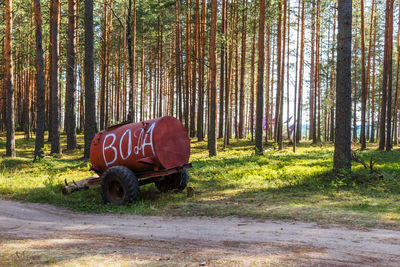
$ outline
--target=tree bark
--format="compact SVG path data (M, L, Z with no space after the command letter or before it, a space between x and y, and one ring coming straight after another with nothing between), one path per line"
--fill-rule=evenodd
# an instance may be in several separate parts
M285 50L286 41L285 43L286 34L287 12L287 0L283 0L283 30L281 39L282 45L282 51L281 49L282 56L281 63L281 64L277 66L280 66L280 78L282 80L278 83L280 84L278 91L279 91L279 116L277 116L278 120L277 141L279 150L283 150L283 98L284 92L285 62Z
M247 1L244 1L243 12L242 17L243 15L242 22L242 41L241 62L240 83L240 91L239 112L239 137L240 139L244 138L244 110L245 92L244 88L245 84L245 71L246 57L246 53L247 21Z
M128 7L128 16L126 28L127 32L128 57L129 59L128 68L130 85L129 96L129 102L128 121L133 122L135 121L135 96L136 92L135 75L135 65L136 49L135 51L136 43L136 0L133 0L133 7L132 4L132 0L129 0ZM131 22L131 15L133 9L132 20Z
M371 104L371 128L370 139L370 143L374 143L375 141L375 80L376 52L376 32L377 18L375 15L373 24L374 24L373 46L373 59L372 76L372 80L371 85L372 83L371 93L372 97ZM375 5L376 7L376 3L375 1Z
M313 143L321 142L321 127L320 123L321 123L320 117L321 91L320 60L320 4L320 0L317 0L317 4L316 25L316 52L315 75L315 80L314 103L314 121L315 121L314 125L316 129L314 130L314 134Z
M15 125L14 102L14 84L12 47L12 26L13 22L12 13L12 0L6 0L5 3L5 31L4 54L5 76L5 86L7 95L6 106L6 126L7 130L6 145L6 156L12 157L16 157L15 144Z
M297 117L297 123L296 130L297 128L296 137L296 142L299 143L301 139L302 133L302 104L303 82L304 60L304 46L305 24L305 0L302 1L301 22L301 31L300 52L300 56L299 75L298 96Z
M107 33L108 13L107 2L108 1L104 0L103 7L103 19L101 43L100 67L101 76L100 80L100 119L99 117L100 123L100 130L103 130L105 127L105 112L106 106L105 108L106 80L106 68L107 46Z
M266 6L265 0L260 0L260 4L259 9L260 10L259 17L258 40L258 55L257 78L257 93L256 116L256 125L255 140L256 144L255 149L257 154L262 154L263 152L262 136L263 132L263 91L264 69L264 50L265 42L264 38L265 32L265 12Z
M277 143L278 141L279 130L280 116L280 105L281 101L280 99L281 95L282 79L281 77L282 73L282 67L281 69L282 63L282 50L282 4L280 0L278 3L278 17L277 28L278 26L277 33L277 81L276 100L275 109L274 138Z
M352 0L338 0L338 33L337 38L338 42L337 51L337 61L336 94L336 120L335 139L334 162L334 169L335 173L349 175L351 172L351 64L352 14Z
M202 3L201 22L200 33L199 38L200 36L200 43L198 47L199 51L198 50L200 60L199 63L199 77L198 99L197 122L197 135L198 141L203 141L204 137L203 129L204 111L204 66L205 52L206 22L206 0L203 0Z
M334 128L335 122L335 89L334 85L335 69L334 63L335 41L335 36L337 20L337 11L336 4L335 2L334 17L334 23L333 32L334 34L333 39L333 43L331 53L332 51L331 59L332 57L331 72L331 82L330 87L331 107L331 112L330 131L330 141L334 143L335 137L335 126Z
M396 72L396 82L395 101L395 106L393 114L394 120L393 119L394 139L394 144L398 145L398 127L397 123L398 115L399 95L399 88L400 68L400 15L399 18L398 30L397 41L397 53ZM400 1L399 3L399 9L400 7Z
M361 18L361 33L360 31L361 37L361 84L362 82L361 91L361 129L360 136L361 150L365 149L366 147L366 133L365 128L366 118L366 114L367 88L366 78L365 59L365 36L364 5L364 0L360 0Z
M42 152L44 145L44 131L45 109L45 104L44 100L45 96L44 81L44 63L43 58L42 35L42 18L41 11L40 0L34 0L33 4L34 4L35 21L36 31L36 95L36 131L35 146L34 159L39 158L43 156Z
M218 138L223 138L224 134L223 130L224 124L224 94L225 86L224 88L225 82L225 52L226 54L225 47L225 40L224 38L221 42L220 63L220 85L219 92L220 90L219 101L219 121L218 134ZM227 19L225 15L226 15L226 0L222 0L222 10L221 31L221 36L225 37L225 24L226 24L225 20Z
M384 149L389 150L391 149L391 108L392 72L392 43L393 27L392 23L393 19L393 9L394 1L390 0L386 0L385 23L385 32L384 55L382 86L382 94L380 126L380 132L379 151ZM386 123L387 122L387 135L385 137Z
M190 46L191 38L191 30L190 23L191 11L190 13L191 8L191 4L190 0L188 0L187 2L187 6L186 27L186 56L185 77L184 94L185 98L184 105L184 125L187 131L188 129L189 131L189 102L190 82L190 75L191 67L190 54L190 50L191 44Z
M85 117L84 146L84 157L89 159L90 151L90 146L93 139L96 133L96 112L95 107L96 103L95 99L94 66L94 45L93 41L94 37L93 26L93 0L85 0L85 18L84 22L85 32L85 59L84 63L85 85Z
M315 90L315 1L312 1L311 22L311 56L310 77L310 86L309 115L309 135L308 139L310 140L314 140L315 134L315 116L314 118L315 110L314 102L315 96L314 94Z
M295 68L296 72L295 79L295 86L294 91L295 89L294 103L293 134L293 152L296 152L297 134L296 135L297 127L296 129L297 117L298 117L297 112L297 102L298 86L299 82L298 77L299 54L299 45L300 25L300 20L301 14L300 16L301 8L301 0L298 1L297 20L297 27L296 36L297 40L296 41L296 64Z
M392 0L387 0L386 14L388 18L387 40L385 37L385 53L387 53L387 57L385 57L384 67L385 70L385 65L387 65L386 68L387 68L385 73L387 84L386 83L387 89L387 115L386 146L386 151L390 151L392 147L392 129L391 131L392 123L392 76L393 44L393 23L394 1Z
M180 19L181 21L180 8L180 1L182 0L176 0L175 3L175 13L176 17L175 34L175 62L176 70L177 104L177 116L182 123L182 73L182 68L181 61L182 63L181 52L181 24ZM151 72L150 74L150 80L151 78Z
M199 56L199 49L198 51L199 43L199 37L200 15L200 11L199 13L200 5L200 0L196 0L195 17L193 40L193 43L192 48L194 60L193 59L192 70L192 78L191 82L192 82L191 88L190 119L190 129L189 133L190 137L194 137L195 135L195 128L196 124L195 120L196 116L195 117L196 105L196 96L198 68L197 68Z
M51 0L50 5L50 71L50 81L51 103L51 153L58 154L61 152L60 143L60 138L59 127L60 123L59 110L59 47L58 43L59 39L59 31L58 33L59 23L58 19L59 13L59 0Z
M68 0L68 34L67 55L66 78L66 101L65 116L67 139L67 149L76 149L76 117L75 106L76 84L75 44L75 0Z
M218 0L211 0L211 18L210 41L209 47L210 71L211 71L210 76L210 107L209 128L208 143L209 152L209 156L214 156L217 154L216 125L216 70L217 72L216 65L216 35L218 4Z
M257 24L256 23L256 19L254 19L253 24L252 49L251 47L251 80L250 89L251 93L250 102L250 108L249 117L250 123L251 141L253 141L254 137L254 98L255 94L254 89L255 76L254 78L255 70L255 55L256 35L256 29Z

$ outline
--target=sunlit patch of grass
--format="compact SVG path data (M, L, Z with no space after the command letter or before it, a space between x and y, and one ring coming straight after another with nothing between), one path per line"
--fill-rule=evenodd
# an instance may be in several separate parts
M375 145L370 145L368 150L361 152L356 144L353 148L364 161L369 162L371 158L375 162L374 166L384 177L371 173L359 164L354 162L352 180L343 181L332 174L333 145L329 143L325 144L313 144L306 142L299 145L295 154L288 145L281 151L272 150L261 156L255 155L253 143L249 140L232 140L228 148L224 150L221 139L218 144L219 154L215 157L208 157L207 143L192 141L191 160L193 167L190 171L191 179L190 185L195 189L195 197L189 198L182 192L159 193L152 184L141 187L141 200L129 206L117 207L103 204L98 186L66 196L61 194L60 188L66 178L69 182L82 179L91 175L88 161L82 159L83 149L65 152L61 157L47 156L39 162L33 163L34 139L25 140L21 132L17 134L17 157L13 159L4 157L5 151L5 136L0 134L0 197L10 199L54 204L85 212L103 212L154 215L209 216L245 216L257 218L291 219L329 223L345 223L354 225L391 227L400 229L400 151L397 147L391 152L377 151ZM78 146L83 147L83 136L78 136ZM48 156L50 150L50 145L46 143L45 151ZM65 135L61 140L65 145Z

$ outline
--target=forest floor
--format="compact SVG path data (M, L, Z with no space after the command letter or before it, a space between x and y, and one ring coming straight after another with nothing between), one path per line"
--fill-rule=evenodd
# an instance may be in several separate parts
M234 217L224 218L196 217L171 217L105 214L91 214L72 212L66 209L45 204L22 203L0 200L0 266L24 266L28 265L75 266L81 265L88 266L197 266L201 265L214 266L292 266L296 265L307 266L400 266L400 231L376 229L358 229L336 225L324 226L315 223L293 222L285 222L274 220L258 220Z
M375 163L374 167L382 175L372 174L360 164L354 162L350 181L332 174L333 145L329 143L313 145L307 142L302 143L294 154L288 146L282 151L269 150L262 156L255 155L251 140L233 140L225 152L219 142L219 156L208 158L207 142L192 142L190 184L195 190L194 197L188 198L185 192L159 193L153 184L141 187L141 200L129 206L116 207L102 203L99 186L64 196L60 191L65 178L69 181L82 179L92 175L89 169L90 163L82 158L83 152L81 148L74 151L64 151L62 155L45 157L39 162L33 163L34 139L24 139L20 132L16 140L17 158L5 158L5 135L0 133L0 220L0 237L1 265L21 265L26 263L75 265L91 262L106 263L133 264L156 265L197 265L205 261L214 265L254 265L329 264L338 265L342 264L399 265L392 257L399 259L400 203L400 148L396 147L390 152L377 151L375 145L370 145L366 151L359 151L358 145L352 148L366 163L372 158ZM11 202L7 200L51 204L53 206ZM78 137L79 147L83 146L83 135ZM49 154L50 148L47 142L44 153ZM65 145L65 135L61 140Z
M70 183L93 175L89 170L90 162L82 159L83 150L66 151L60 156L47 156L39 162L33 163L34 139L23 139L23 133L18 133L16 142L17 158L5 158L5 135L0 133L0 198L32 202L52 204L73 210L94 213L121 213L163 216L203 216L218 217L235 216L259 219L271 219L309 221L325 224L338 223L351 226L372 227L400 230L400 148L396 147L390 152L377 151L375 145L370 145L366 151L359 151L357 146L353 147L359 157L368 162L373 158L374 166L383 176L372 174L360 164L353 162L353 177L349 180L332 175L333 144L329 143L314 145L304 142L297 148L297 152L293 153L291 147L285 147L283 151L270 150L262 156L255 155L253 143L249 140L232 140L228 149L222 152L222 142L219 144L219 156L208 158L207 142L192 142L191 161L194 167L189 170L191 178L189 185L195 189L194 197L188 198L185 192L159 193L153 184L141 186L141 200L133 205L120 207L103 204L98 186L68 195L62 195L60 188L66 178ZM79 147L83 146L83 136L79 135L78 139ZM45 148L46 155L51 151L48 142ZM61 143L66 144L64 135Z

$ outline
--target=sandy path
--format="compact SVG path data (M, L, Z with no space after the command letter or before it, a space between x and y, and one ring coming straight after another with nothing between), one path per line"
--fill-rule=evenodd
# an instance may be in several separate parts
M192 217L186 218L125 215L97 215L76 213L49 205L22 203L0 200L0 251L6 247L10 252L12 247L23 246L31 255L37 239L41 245L49 241L48 247L55 243L63 243L66 249L73 247L80 248L80 260L87 256L84 251L90 252L91 257L97 256L91 249L96 248L99 254L121 254L125 260L121 264L136 264L141 263L171 265L197 265L204 260L209 265L235 264L239 265L290 264L343 265L400 266L400 232L380 229L361 230L335 226L324 228L314 223L271 221L259 221L241 218L204 218ZM63 258L56 259L59 264L78 259L76 255L67 261ZM65 246L65 243L72 243L76 245Z

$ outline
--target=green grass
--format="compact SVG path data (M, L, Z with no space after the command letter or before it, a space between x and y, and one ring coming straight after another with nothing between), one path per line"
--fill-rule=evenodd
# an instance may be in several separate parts
M302 143L294 154L288 146L282 151L271 151L262 156L254 155L254 145L248 140L233 140L229 148L223 152L220 142L218 156L209 159L206 142L192 142L192 150L191 161L194 167L190 170L191 180L190 184L195 190L195 197L187 198L185 192L159 193L153 184L141 187L141 201L129 206L117 207L103 204L98 186L68 195L62 195L60 188L66 178L69 181L82 179L92 175L89 170L90 163L82 159L83 150L65 152L61 157L46 157L39 162L33 163L34 140L24 140L21 132L17 137L17 158L5 158L5 136L0 134L0 198L52 204L78 211L100 213L104 212L152 215L203 216L241 216L245 217L313 221L320 223L338 223L355 226L382 227L400 229L400 150L396 146L392 152L376 151L376 147L371 145L367 151L356 153L367 162L372 157L376 162L374 166L383 174L383 178L366 170L359 163L353 163L353 177L349 180L343 180L332 175L333 144L312 145L308 143ZM84 138L79 135L78 141L81 146ZM45 153L49 153L49 144L46 144ZM65 145L65 135L62 140Z

